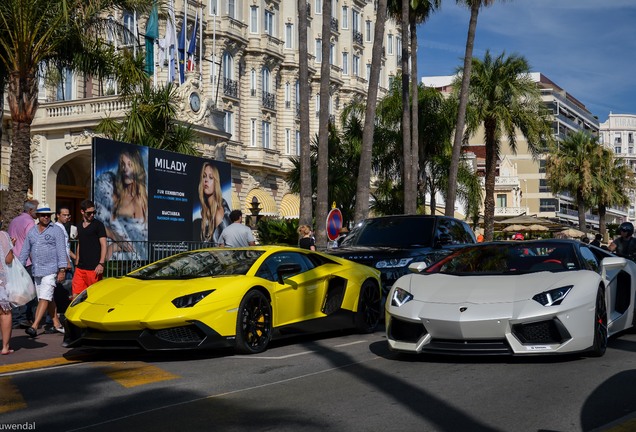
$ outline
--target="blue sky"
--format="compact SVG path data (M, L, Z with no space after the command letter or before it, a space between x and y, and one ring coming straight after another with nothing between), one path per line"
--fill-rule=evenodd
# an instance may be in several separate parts
M473 55L482 59L487 49L494 55L515 53L523 56L529 61L532 71L542 73L583 103L602 122L606 120L610 111L616 114L636 114L636 0L498 0L495 4L480 11ZM462 65L470 13L467 7L457 6L455 0L443 0L441 10L431 16L427 22L418 28L418 76L452 75Z

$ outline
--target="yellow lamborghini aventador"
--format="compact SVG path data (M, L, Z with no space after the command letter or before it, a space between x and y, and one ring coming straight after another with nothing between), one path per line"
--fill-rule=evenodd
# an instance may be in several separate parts
M258 353L264 351L273 338L303 331L322 331L352 327L361 332L372 332L377 325L381 315L381 297L379 271L338 257L302 249L272 246L241 248L210 248L181 253L150 264L119 278L109 278L91 286L74 300L66 312L65 345L71 347L83 346L113 348L141 348L147 350L197 349L223 347L233 347L240 353Z

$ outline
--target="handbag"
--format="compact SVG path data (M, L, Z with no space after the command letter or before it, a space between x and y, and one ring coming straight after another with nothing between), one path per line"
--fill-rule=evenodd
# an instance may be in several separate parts
M7 271L6 276L7 281L5 289L6 289L9 302L14 307L22 306L25 305L36 297L36 288L28 272L20 262L16 259L14 259L11 264L6 266Z

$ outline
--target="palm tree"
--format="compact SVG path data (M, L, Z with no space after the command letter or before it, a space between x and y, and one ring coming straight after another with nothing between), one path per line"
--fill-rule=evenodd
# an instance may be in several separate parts
M464 4L470 7L471 13L469 23L462 75L461 88L459 94L459 106L457 116L450 170L449 175L449 187L446 200L445 213L448 216L454 216L455 207L457 178L457 171L459 167L463 133L466 121L466 111L468 100L469 86L471 75L473 49L479 12L482 6L487 7L494 3L496 0L456 0L458 4Z
M470 79L469 106L467 110L465 139L475 134L483 126L486 155L484 214L484 235L486 242L493 239L495 201L494 196L496 171L500 153L501 139L505 136L512 151L516 154L516 136L518 131L526 138L529 151L535 158L546 145L551 136L550 124L547 119L538 87L529 75L530 68L525 58L517 55L506 57L504 52L494 59L488 50L483 61L473 57L472 67L473 71ZM454 84L456 94L460 91L461 81L457 79ZM449 185L453 180L449 174Z
M300 169L300 183L299 187L300 197L299 224L312 226L313 217L311 165L311 155L309 131L309 99L310 89L308 65L307 31L308 15L308 7L307 0L297 0L298 18L299 62L299 101L297 101L299 111L300 125L299 129L300 133L300 153L299 157Z
M598 143L598 139L585 131L577 131L567 136L561 141L554 144L546 161L546 180L554 193L567 192L573 196L578 206L578 221L580 230L586 232L585 212L587 206L591 205L593 191L603 189L605 185L603 179L604 174L598 169L603 157L603 147Z
M142 13L150 9L153 0L94 0L90 2L78 0L3 0L0 5L0 62L8 77L8 103L12 120L12 135L11 174L5 214L10 221L20 211L30 185L30 149L31 125L38 109L38 76L40 67L63 68L101 76L106 76L114 73L111 60L114 51L105 43L105 25L108 21L103 11L117 9L136 10Z
M322 26L320 88L319 138L318 161L318 174L317 181L319 185L328 185L329 161L328 150L330 114L329 109L331 94L330 88L331 86L330 76L331 64L331 30L332 0L322 0ZM328 196L326 187L319 187L317 190L315 236L316 246L320 248L326 248L327 244L326 221L329 210Z
M607 241L606 215L608 207L617 206L627 206L631 202L627 191L636 189L636 181L634 177L634 173L624 161L615 157L611 150L603 148L600 162L597 166L597 172L602 175L603 183L602 187L594 188L593 194L592 198L598 209L599 219L599 231L605 241Z
M355 221L358 222L368 217L370 189L372 154L374 135L377 100L380 72L382 65L382 54L384 35L385 23L387 15L387 0L379 0L377 8L374 32L374 39L372 51L372 57L371 68L367 98L362 144L358 172L355 207Z

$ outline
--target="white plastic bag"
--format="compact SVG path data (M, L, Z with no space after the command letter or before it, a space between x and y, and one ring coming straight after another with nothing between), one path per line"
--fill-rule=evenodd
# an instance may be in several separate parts
M22 264L16 259L14 259L11 264L7 265L7 280L6 289L9 301L13 307L23 306L36 297L36 290L33 282L29 274Z

